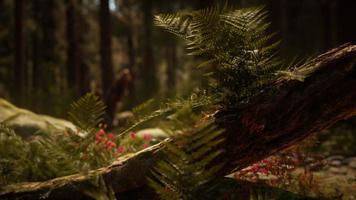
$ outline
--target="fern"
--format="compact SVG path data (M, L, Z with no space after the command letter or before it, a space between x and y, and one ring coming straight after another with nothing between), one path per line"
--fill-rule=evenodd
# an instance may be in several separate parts
M277 56L277 49L279 42L270 42L275 34L267 34L266 31L270 25L266 21L267 14L262 7L248 8L234 10L225 6L212 7L189 13L163 14L155 16L155 24L169 32L173 33L186 40L188 50L190 55L200 56L206 60L198 67L210 66L210 73L217 83L215 87L227 96L237 100L254 95L261 89L277 77L275 72L281 69L282 65Z
M162 199L194 199L195 193L197 189L200 186L214 179L217 171L224 165L223 163L212 166L210 164L217 156L221 156L224 150L217 150L217 145L221 144L224 140L221 135L224 131L218 130L211 122L204 125L200 125L186 132L182 135L178 135L173 136L173 142L167 143L163 153L164 155L163 159L158 161L152 172L152 176L148 178L150 186L153 187Z
M70 117L70 120L82 131L89 133L93 132L99 123L103 120L103 116L105 112L105 106L103 102L97 96L92 93L89 93L77 101L73 103L72 103L70 111L68 113Z
M41 181L53 178L77 173L86 172L89 170L104 166L113 161L114 157L112 151L105 151L99 146L95 144L95 135L98 123L102 122L102 117L105 106L94 94L88 94L78 101L72 104L72 108L69 113L73 121L78 127L79 130L85 132L84 136L69 130L61 132L57 130L45 133L35 136L31 141L25 141L10 128L4 124L0 124L0 184L8 184L23 181Z
M30 141L25 141L20 137L10 128L4 124L0 124L0 172L1 180L0 184L7 184L22 181L38 181L78 172L80 169L74 165L70 156L62 150L62 147L58 145L58 137L53 141L43 138L38 138L38 140Z
M182 112L187 108L191 109L192 112L197 113L204 111L202 110L208 111L212 107L219 101L220 101L220 97L216 95L211 95L204 92L198 92L193 94L187 99L180 98L178 97L174 99L166 101L160 105L158 109L154 110L148 108L152 101L150 100L135 108L134 107L134 112L136 120L130 126L125 129L121 130L119 136L125 135L131 131L136 130L140 128L149 127L149 125L159 126L163 128L170 125L174 125L174 123L171 123L174 118L174 116L178 116L180 112ZM190 118L192 113L186 113L182 118L190 119L191 122L196 122ZM187 123L184 127L189 127Z

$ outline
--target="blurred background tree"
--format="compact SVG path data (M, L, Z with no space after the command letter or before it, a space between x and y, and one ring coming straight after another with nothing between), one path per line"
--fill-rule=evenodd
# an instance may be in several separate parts
M163 0L61 0L57 1L43 0L26 1L22 0L1 0L0 8L0 96L14 102L19 106L38 112L59 116L65 115L68 103L91 90L102 95L109 107L109 120L119 111L126 110L152 97L163 98L179 95L183 96L188 94L203 83L199 81L200 74L194 69L196 62L185 54L182 42L153 27L153 15L157 13L196 9L205 7L221 1L213 0L176 0L167 2ZM304 56L321 52L346 42L356 42L356 26L353 26L353 12L356 8L356 2L352 0L301 0L297 1L281 0L229 0L230 4L242 7L264 4L270 12L271 32L277 32L279 38L283 38L282 45L283 58L290 60L296 55Z

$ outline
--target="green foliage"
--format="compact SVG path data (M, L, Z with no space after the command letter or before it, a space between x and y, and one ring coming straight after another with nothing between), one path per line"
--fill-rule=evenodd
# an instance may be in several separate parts
M15 132L4 124L0 124L0 155L1 159L0 166L1 169L0 174L0 184L7 184L15 182L28 181L34 181L47 180L48 178L52 178L78 172L72 161L64 151L57 151L61 146L57 143L52 143L51 139L47 138L35 141L35 140L28 142L23 140L21 137L17 136Z
M224 151L217 149L217 146L225 140L220 135L224 132L218 129L211 123L206 124L191 128L190 131L186 130L183 135L175 135L172 142L167 143L164 149L164 155L162 159L158 161L152 172L152 176L148 179L149 183L156 191L162 199L193 199L197 196L196 191L200 186L214 179L218 171L223 167L224 163L211 165L211 162L217 157L222 155Z
M73 103L72 102L71 108L69 112L70 120L79 128L83 131L88 132L88 133L92 132L103 119L104 118L102 118L105 112L105 107L104 103L100 100L98 96L97 96L92 93L88 93L77 101Z
M207 112L220 100L219 96L211 94L207 94L206 91L203 91L192 94L189 98L186 99L178 97L174 99L165 101L158 106L158 108L155 107L152 100L147 101L133 109L135 117L134 122L127 128L120 131L120 135L125 135L131 131L136 130L140 128L146 128L152 126L158 126L164 128L170 126L178 125L179 121L174 119L181 116L181 118L190 119L189 124L186 120L183 124L185 124L184 127L189 127L193 122L193 124L197 121L190 118L194 116L194 115L203 111ZM183 113L183 112L188 109L192 112ZM174 120L177 122L172 124Z
M8 128L5 124L1 124L0 129L0 176L1 184L7 184L24 181L41 181L76 173L85 173L89 170L98 168L106 165L113 161L115 152L107 149L95 143L95 134L98 129L97 125L101 120L104 113L104 105L97 97L92 94L88 94L73 104L70 115L80 130L85 132L77 133L70 130L59 132L55 130L35 136L28 141L26 141L15 133L12 129Z
M277 57L277 50L278 42L270 42L275 34L267 34L266 31L270 24L265 22L267 15L262 7L247 8L234 10L225 6L217 6L187 13L165 14L155 16L155 24L160 27L186 40L187 44L187 49L190 55L200 56L206 60L199 66L208 66L211 68L209 74L216 80L212 84L219 90L228 96L236 100L253 95L277 77L276 72L282 68L281 63Z

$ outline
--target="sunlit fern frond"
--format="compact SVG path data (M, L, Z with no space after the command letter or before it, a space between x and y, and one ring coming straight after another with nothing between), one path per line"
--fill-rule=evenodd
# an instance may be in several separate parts
M192 12L172 14L157 15L155 23L156 25L185 39L187 44L187 50L190 55L198 56L206 59L200 66L214 66L209 73L218 83L217 87L225 92L237 95L239 99L253 94L276 77L275 72L280 69L281 63L278 57L278 53L277 49L279 42L273 42L275 34L271 33L267 33L270 23L266 22L267 14L263 7L258 7L238 9L231 9L226 6L215 6Z
M154 19L154 22L156 26L160 27L168 32L173 34L182 38L186 38L187 37L188 29L190 25L192 17L192 16L188 14L183 14L178 13L174 14L166 14L156 15Z
M104 116L106 105L105 107L104 103L99 99L100 98L92 93L88 93L77 101L71 104L71 107L69 112L68 113L71 121L79 128L83 131L89 133L91 133L103 119L103 114Z
M152 171L152 175L148 179L150 186L155 189L162 199L194 199L196 189L202 185L214 179L216 174L224 164L223 162L215 165L211 165L212 161L223 153L224 151L216 147L224 141L222 137L223 131L218 129L211 123L207 123L201 126L193 128L189 134L177 135L174 137L172 142L166 144L166 146L163 151L164 156L162 160L159 160Z
M150 110L150 105L153 101L148 101L134 109L135 117L135 122L121 131L119 135L122 136L132 131L144 128L149 128L151 123L160 126L162 129L168 123L178 129L178 125L183 125L180 127L189 127L187 121L190 120L190 123L196 123L191 117L195 115L191 112L199 112L203 110L208 110L208 107L212 107L220 98L216 95L208 95L203 92L191 94L190 98L185 99L177 97L173 99L165 101L159 105L157 109ZM139 112L145 110L142 114ZM188 108L189 112L186 112ZM182 121L181 119L186 119ZM173 123L169 123L173 121Z

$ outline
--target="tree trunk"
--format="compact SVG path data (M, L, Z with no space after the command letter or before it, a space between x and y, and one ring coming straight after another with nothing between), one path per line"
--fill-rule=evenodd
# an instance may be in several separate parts
M15 96L15 102L19 105L17 106L22 106L24 94L25 73L24 56L24 49L23 18L23 14L24 4L23 0L15 0L14 13L15 22L14 27L15 27L14 46L14 52L15 50L14 57L14 90L12 91L16 91Z
M111 27L111 16L109 6L109 0L100 0L100 45L101 67L102 89L102 93L105 98L113 84L114 80L114 75L112 55L112 41L111 36L112 38Z
M290 146L313 134L329 127L338 121L349 118L356 114L356 45L343 45L326 53L299 67L297 72L310 71L310 75L302 82L294 80L279 79L266 89L254 97L248 102L240 103L233 108L219 110L214 116L217 125L225 130L226 142L223 146L227 152L223 157L227 164L218 172L222 175L229 174ZM156 160L160 159L165 142L170 142L167 140L130 156L120 158L111 165L91 172L87 175L78 174L39 183L24 183L6 186L0 189L0 198L36 199L50 190L53 191L47 195L52 199L58 199L68 197L84 198L78 191L82 184L95 175L103 175L104 179L113 189L117 193L131 191L137 191L137 188L144 186L146 182L146 176L152 168ZM221 162L218 158L215 162Z
M139 92L141 100L146 100L149 98L151 98L155 91L158 87L156 72L155 60L152 47L153 47L153 34L152 36L153 19L152 8L153 10L152 0L143 0L142 3L143 15L144 19L143 32L143 61L140 66L140 77L141 81L140 88Z
M66 33L68 46L67 49L67 81L69 88L74 88L74 92L77 97L81 95L80 87L81 85L80 81L81 79L81 72L80 59L79 54L80 56L79 50L77 26L76 7L76 0L68 0L67 4L66 13Z
M166 81L168 91L172 91L170 94L174 94L172 92L176 92L175 88L176 84L176 75L177 65L178 59L177 61L176 42L174 41L170 41L166 47L166 51L167 69L167 83Z

